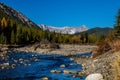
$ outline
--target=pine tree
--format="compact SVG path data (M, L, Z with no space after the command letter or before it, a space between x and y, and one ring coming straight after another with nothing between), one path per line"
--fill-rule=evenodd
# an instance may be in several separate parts
M14 44L15 42L15 37L14 30L12 30L11 37L11 43Z
M89 33L85 32L85 43L88 43L88 34Z
M0 23L0 35L2 32L2 28Z
M4 33L1 33L0 38L0 43L2 44L6 44L6 36L5 38Z
M102 33L99 33L98 37L98 41L104 40L106 36Z
M1 21L1 25L3 28L7 26L7 22L4 16Z
M96 36L94 33L90 35L89 36L89 43L95 43L97 41Z
M117 21L115 27L114 25L115 36L120 36L120 9L119 9L117 17Z
M84 33L81 33L81 37L80 38L82 43L84 43L84 36L85 38Z
M12 28L10 19L7 20L7 25L5 29L4 28L4 33L7 39L7 43L10 43L11 37L11 32L12 30L11 26Z

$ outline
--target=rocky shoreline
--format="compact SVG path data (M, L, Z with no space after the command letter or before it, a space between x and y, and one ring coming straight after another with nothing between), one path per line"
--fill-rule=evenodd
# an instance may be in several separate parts
M97 47L93 45L76 45L72 44L74 45L70 44L61 44L60 47L60 49L47 49L37 48L35 51L35 46L31 45L33 46L27 46L19 48L14 48L14 50L21 51L30 52L42 54L58 54L66 56L68 55L77 54L81 54L91 52Z
M95 58L90 58L84 59L86 58L82 59L84 58L73 58L76 63L80 65L82 65L82 71L76 73L75 76L85 76L86 75L87 76L91 74L98 73L102 74L102 75L104 79L102 80L114 80L114 76L113 75L114 71L112 66L114 66L112 64L114 59L118 56L120 56L119 52L111 53L113 52L108 52ZM96 80L98 80L97 78Z

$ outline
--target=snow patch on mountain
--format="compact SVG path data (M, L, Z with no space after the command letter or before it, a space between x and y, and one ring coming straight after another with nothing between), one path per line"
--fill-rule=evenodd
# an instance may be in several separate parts
M48 31L53 32L55 31L56 33L69 34L73 34L85 31L89 30L88 29L85 25L83 25L79 27L71 27L67 26L60 28L52 26L47 26L43 24L40 24L39 27L44 30Z

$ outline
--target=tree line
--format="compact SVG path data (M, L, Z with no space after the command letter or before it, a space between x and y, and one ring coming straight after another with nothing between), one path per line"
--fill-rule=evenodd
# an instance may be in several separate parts
M80 35L75 35L63 34L52 32L44 31L35 27L29 27L23 24L19 23L15 20L10 18L5 17L1 17L3 18L0 18L0 44L29 44L42 41L43 40L47 40L52 43L62 43L77 44L81 44L96 43L94 42L99 41L105 38L106 37L102 34L98 35L100 36L94 34L94 33L90 35L86 32L80 33Z

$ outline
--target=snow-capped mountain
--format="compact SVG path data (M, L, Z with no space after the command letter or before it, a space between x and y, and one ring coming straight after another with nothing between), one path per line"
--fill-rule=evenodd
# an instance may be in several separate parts
M44 30L51 31L49 32L54 32L55 30L56 33L69 34L73 34L85 31L89 30L88 29L85 25L79 26L81 27L72 27L66 26L62 28L60 28L52 26L47 26L43 24L40 24L39 27Z

